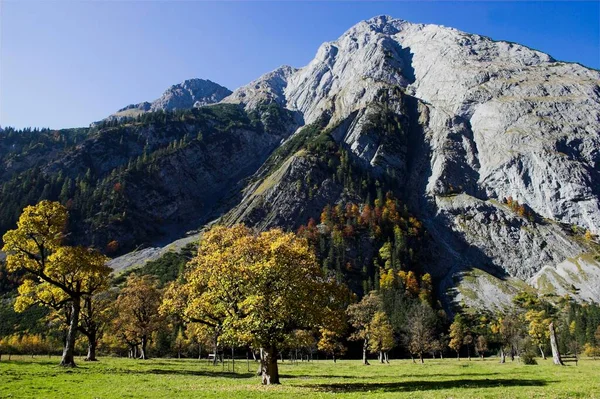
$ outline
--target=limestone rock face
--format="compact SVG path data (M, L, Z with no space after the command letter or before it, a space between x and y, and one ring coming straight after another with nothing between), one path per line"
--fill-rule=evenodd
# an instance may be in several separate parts
M404 180L406 194L414 208L424 220L439 248L442 260L431 267L437 275L450 280L472 266L496 275L527 280L548 267L552 268L569 258L584 254L591 249L565 233L565 225L573 225L596 234L600 233L600 72L577 64L558 62L548 55L515 43L503 42L441 26L416 24L383 15L357 24L335 41L323 44L310 64L297 70L286 68L275 71L236 91L224 101L252 107L264 100L272 100L298 113L307 125L327 115L332 136L375 173L393 172ZM392 143L369 124L370 115L379 113L381 105L397 116L402 128ZM509 197L523 205L533 217L521 217L501 203ZM279 194L270 198L270 215L286 208ZM597 292L582 286L582 297L600 299ZM329 201L341 198L334 195Z
M264 75L248 84L237 89L229 96L222 101L225 103L243 104L246 109L253 109L262 103L269 103L274 102L280 105L286 105L286 100L284 90L287 86L289 77L298 71L297 69L289 66L282 66Z

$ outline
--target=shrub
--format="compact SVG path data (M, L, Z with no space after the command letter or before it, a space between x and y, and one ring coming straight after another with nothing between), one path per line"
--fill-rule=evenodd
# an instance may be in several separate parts
M528 351L522 354L520 358L525 365L537 365L537 362L533 353Z

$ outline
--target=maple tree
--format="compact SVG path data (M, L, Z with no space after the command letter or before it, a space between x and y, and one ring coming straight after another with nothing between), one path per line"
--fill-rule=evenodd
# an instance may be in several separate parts
M376 313L380 312L382 308L382 304L381 299L376 292L372 292L362 298L360 302L348 306L347 313L351 324L355 330L349 337L350 340L363 340L363 365L369 365L367 354L369 348L372 331L372 321Z
M113 322L114 327L121 340L131 346L135 346L140 345L141 352L139 358L145 360L149 358L147 350L148 342L153 332L157 331L161 325L162 319L158 312L162 299L162 294L158 287L158 282L156 278L147 275L139 276L135 274L131 274L128 278L125 286L121 291L114 305L117 316Z
M188 321L204 324L215 329L215 336L224 341L250 345L257 348L263 348L261 362L262 384L280 384L277 362L279 351L289 334L296 330L320 328L325 322L337 324L344 304L342 300L345 291L334 280L324 276L306 240L276 229L257 234L241 224L232 227L216 226L204 234L198 250L198 255L189 263L182 282L170 285L161 311L178 313Z
M75 367L74 352L82 301L105 288L111 270L106 264L108 258L96 251L83 247L63 246L63 241L68 215L66 208L57 202L43 201L36 205L25 208L17 223L17 228L4 234L3 238L4 246L2 250L7 253L7 270L11 272L22 271L26 272L26 278L19 288L19 296L14 308L19 312L36 303L57 309L69 306L68 327L61 363L62 366Z

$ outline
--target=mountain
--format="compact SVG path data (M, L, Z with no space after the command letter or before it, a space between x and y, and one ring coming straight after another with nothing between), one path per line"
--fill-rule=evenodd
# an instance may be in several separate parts
M160 98L152 102L144 102L137 104L131 104L119 110L107 118L109 120L119 120L123 118L129 118L136 117L147 112L181 110L195 108L216 103L231 94L230 90L220 85L209 80L199 79L190 79L178 84L174 85L167 89Z
M432 237L438 260L428 267L448 290L459 282L458 300L469 302L507 301L515 285L514 278L527 281L536 287L559 295L569 293L587 299L600 300L600 268L593 248L580 237L585 229L597 235L600 228L600 73L577 64L558 62L548 55L514 43L503 42L441 26L414 24L382 15L356 25L335 41L323 44L310 64L296 71L271 88L252 92L253 85L236 90L225 102L235 100L250 110L263 93L278 93L279 103L301 116L307 125L327 115L332 138L375 175L393 174L399 181L399 189L414 211L422 219ZM250 185L242 202L232 211L230 220L267 227L273 224L293 227L299 209L307 209L300 219L311 213L310 205L293 194L294 181L310 172L310 159L295 154L261 181L269 181L269 189L257 194ZM391 140L372 120L391 115L398 119L400 137ZM332 190L326 178L321 184L324 198L314 195L312 202L337 202L344 196L340 188Z
M324 265L334 265L354 286L368 288L377 281L384 245L403 245L397 252L402 266L430 272L445 299L474 306L495 307L507 302L520 289L536 289L547 295L570 295L578 299L600 302L600 143L600 72L577 64L555 61L551 56L526 47L435 25L415 24L381 15L355 25L335 41L322 44L313 60L304 68L281 67L230 93L225 90L199 92L187 81L168 90L161 99L119 111L125 113L83 131L43 132L36 138L30 134L0 133L0 161L13 169L0 176L2 197L1 229L9 228L24 205L44 198L59 199L73 208L75 239L104 248L113 240L120 244L113 266L119 270L158 256L167 249L153 249L183 236L188 229L200 229L213 219L226 224L245 223L263 230L274 226L295 230L322 215L349 223L344 232L330 232L337 246L323 260ZM355 208L394 213L395 225L381 231L363 228L354 231ZM144 251L123 254L139 246L148 246ZM326 225L317 225L320 234L327 230ZM180 248L180 240L167 248Z

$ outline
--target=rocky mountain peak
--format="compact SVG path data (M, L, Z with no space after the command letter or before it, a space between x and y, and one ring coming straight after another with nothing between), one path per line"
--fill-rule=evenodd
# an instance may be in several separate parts
M230 90L216 83L209 80L195 78L186 80L170 87L163 93L161 97L152 102L144 102L137 104L131 104L119 110L115 113L106 118L106 120L120 120L138 116L146 112L153 112L161 110L165 111L189 109L217 103L232 93Z
M153 102L151 107L151 111L163 110L186 109L212 104L220 101L231 93L230 90L209 80L199 79L188 79L181 83L172 86L164 92L162 96Z

